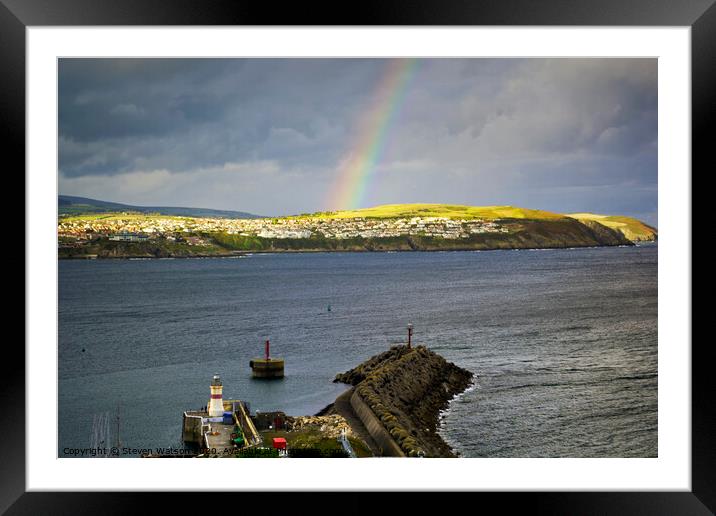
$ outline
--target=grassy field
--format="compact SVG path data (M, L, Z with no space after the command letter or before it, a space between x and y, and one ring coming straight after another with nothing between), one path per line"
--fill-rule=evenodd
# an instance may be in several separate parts
M590 220L598 222L603 225L622 232L626 238L633 241L654 240L658 233L656 229L634 218L623 216L612 216L587 213L575 213L567 215L578 220Z
M314 213L297 216L297 218L309 218L342 219L359 217L372 218L401 218L424 217L440 217L458 219L508 219L553 220L563 219L564 215L546 211L509 206L472 206L441 204L391 204L368 208L353 210Z
M343 450L342 445L334 438L327 438L319 430L311 428L306 430L289 432L283 431L265 431L261 432L265 446L271 446L273 437L282 437L286 439L288 448L316 449L327 454L336 451ZM358 457L372 457L372 454L365 444L361 441L350 436L348 439L353 449Z

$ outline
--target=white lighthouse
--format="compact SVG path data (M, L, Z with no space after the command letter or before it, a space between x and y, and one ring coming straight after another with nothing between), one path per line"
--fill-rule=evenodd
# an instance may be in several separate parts
M209 417L219 417L223 416L224 411L222 394L223 388L219 374L215 374L210 385L211 395L208 405L208 413Z

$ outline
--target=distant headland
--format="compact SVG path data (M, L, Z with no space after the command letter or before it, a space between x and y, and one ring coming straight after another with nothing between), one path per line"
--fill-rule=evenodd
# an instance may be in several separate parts
M153 212L128 209L100 211L93 207L82 213L80 204L73 204L70 209L61 209L58 224L58 258L149 258L231 256L252 252L321 252L420 251L556 248L633 245L637 242L657 240L657 229L631 217L584 213L566 214L509 206L471 206L440 204L394 204L356 210L321 212L273 218L235 215L243 212L221 212L212 216L205 210L182 208L201 214L196 216L169 214L174 208Z

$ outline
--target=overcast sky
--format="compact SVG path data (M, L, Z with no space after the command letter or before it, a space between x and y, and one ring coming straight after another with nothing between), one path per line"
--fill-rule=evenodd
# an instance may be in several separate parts
M139 59L61 59L59 69L59 193L141 205L167 205L239 210L265 215L290 214L336 208L331 197L347 159L361 152L361 136L375 111L381 108L382 85L397 63L378 59ZM389 107L393 110L381 134L379 153L360 203L361 207L390 203L430 202L478 205L511 205L562 212L584 211L630 215L657 225L657 60L649 59L419 59Z

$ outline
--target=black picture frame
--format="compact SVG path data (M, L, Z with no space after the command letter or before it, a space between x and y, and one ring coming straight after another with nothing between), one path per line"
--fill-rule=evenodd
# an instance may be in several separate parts
M0 69L2 73L0 96L0 130L7 153L17 170L25 168L25 28L31 26L134 25L388 25L462 25L691 26L692 46L692 167L705 169L711 144L705 129L714 123L714 100L716 89L716 0L693 0L677 2L670 0L415 0L408 2L363 0L353 4L286 3L276 4L265 2L201 0L0 0ZM526 508L535 513L566 514L710 514L716 512L716 454L714 410L709 394L713 389L707 341L692 346L692 488L691 492L529 493L477 493L480 504L496 502L504 509ZM0 510L10 514L123 514L148 509L148 493L25 493L25 354L18 344L6 342L3 366L0 452ZM342 512L358 513L369 510L372 495L366 493L322 494L320 503ZM165 493L160 503L184 506L202 498L195 493ZM420 493L400 498L401 511L413 510L426 502ZM308 493L292 493L286 503L303 504ZM459 502L451 499L448 506L458 511ZM689 346L690 342L670 344ZM33 273L25 267L26 276Z

